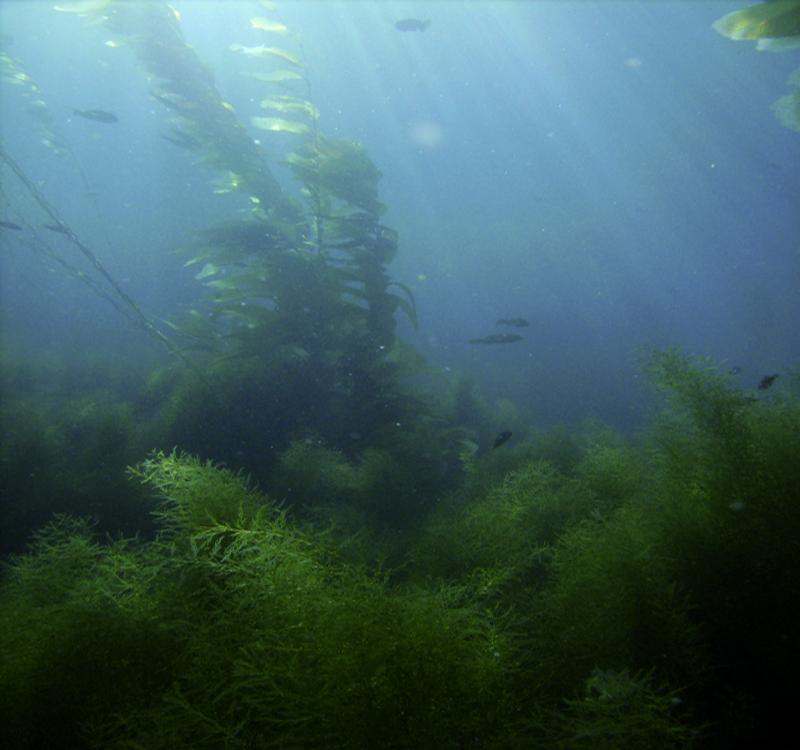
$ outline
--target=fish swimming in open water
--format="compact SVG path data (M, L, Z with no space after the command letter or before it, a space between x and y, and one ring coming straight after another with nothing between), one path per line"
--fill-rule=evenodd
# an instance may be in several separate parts
M473 344L507 344L522 340L522 336L515 334L508 334L502 333L500 334L493 334L480 338L470 339L468 343Z
M42 228L48 229L48 230L53 232L62 234L67 235L68 231L65 226L56 224L41 224Z
M22 227L14 222L0 220L0 227L7 229L18 230L22 230Z
M430 20L422 20L414 18L408 18L399 20L394 23L395 28L402 32L411 31L424 31L430 23Z
M82 110L75 109L73 111L75 115L91 120L103 123L114 123L118 122L117 116L113 113L98 109Z
M516 318L502 319L496 321L496 325L506 325L519 328L525 327L529 327L530 323L527 319L520 317Z

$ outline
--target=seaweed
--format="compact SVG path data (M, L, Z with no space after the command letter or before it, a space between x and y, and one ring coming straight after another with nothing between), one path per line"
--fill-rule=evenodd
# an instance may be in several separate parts
M329 535L299 528L242 476L183 454L154 454L130 473L155 491L159 536L152 541L97 539L88 523L62 518L38 534L28 553L12 562L0 587L0 741L15 747L125 748L370 747L463 747L477 736L496 733L508 704L504 701L503 680L508 650L504 636L491 615L464 605L446 588L400 588L343 561Z
M772 0L765 3L755 4L727 14L714 22L713 28L721 34L733 40L757 41L757 49L776 52L797 49L800 44L800 2L796 0ZM800 131L800 91L793 90L776 101L773 106L776 117L787 128ZM796 88L800 83L800 68L792 73L788 81L791 86Z

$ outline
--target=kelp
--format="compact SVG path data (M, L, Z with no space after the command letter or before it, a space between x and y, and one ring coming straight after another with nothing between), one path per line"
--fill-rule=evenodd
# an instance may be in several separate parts
M274 211L287 218L296 219L295 205L286 195L267 166L262 151L249 135L230 105L221 96L214 83L213 74L205 67L192 47L184 40L178 15L165 2L116 2L90 3L79 12L101 22L130 48L145 68L151 81L151 95L171 111L169 138L183 147L198 153L205 164L214 169L228 171L239 176L241 187L247 194L257 196L264 210Z
M56 131L55 120L47 103L44 99L40 88L25 70L20 60L8 54L0 49L0 80L3 84L15 87L19 90L27 111L33 124L33 128L39 137L41 143L57 156L63 156L69 151Z
M735 40L752 40L765 38L788 37L800 35L800 2L796 0L775 0L772 2L760 3L729 13L714 22L713 27L721 34Z
M267 32L283 34L287 33L288 29L283 23L277 22L261 17L255 17L250 19L250 24L252 28Z
M0 159L11 171L53 224L46 225L50 230L63 235L80 254L89 265L94 277L78 269L48 248L37 236L35 243L25 242L28 247L58 263L61 268L112 304L121 314L187 364L191 365L181 350L164 333L153 319L147 315L109 272L99 258L77 235L48 201L12 157L0 147Z
M308 398L332 421L328 408L348 415L343 423L358 424L357 431L365 433L399 421L410 410L397 382L398 365L390 359L395 343L395 313L401 309L416 326L416 309L410 289L389 277L386 268L398 250L398 234L380 221L385 209L377 195L381 174L360 143L323 136L318 129L320 114L314 102L300 51L284 46L232 44L229 50L248 59L248 76L266 91L255 99L270 116L251 118L250 124L283 141L267 143L267 150L278 154L292 140L286 163L300 187L300 201L279 184L266 162L264 145L252 138L231 105L218 93L212 76L182 36L179 19L166 4L112 2L86 14L101 22L131 48L151 78L151 93L170 113L168 140L195 154L219 175L214 192L240 194L249 200L249 214L200 232L185 249L196 279L209 293L172 326L185 334L184 346L215 353L220 363L236 359L278 359L269 366L278 369L283 356L296 377L306 380L312 391ZM249 33L285 34L285 24L256 17ZM299 359L291 353L300 350L308 355ZM313 423L324 417L309 416Z
M786 127L800 132L800 69L796 69L787 82L794 87L793 91L777 100L773 105L773 111L780 122Z
M254 117L250 120L254 126L262 130L276 132L284 132L298 134L302 135L310 132L309 128L306 124L275 117Z
M799 48L800 44L800 0L772 0L772 1L749 6L743 9L732 12L716 20L713 25L714 29L724 36L734 40L758 41L757 49L776 52ZM778 99L772 107L778 120L786 127L800 132L800 91L795 90ZM800 68L793 73L788 82L793 87L800 87Z

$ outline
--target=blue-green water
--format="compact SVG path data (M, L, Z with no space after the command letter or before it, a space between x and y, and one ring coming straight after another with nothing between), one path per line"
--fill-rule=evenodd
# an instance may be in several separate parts
M400 232L400 248L391 272L413 290L419 307L420 329L402 333L437 366L475 374L494 397L517 399L548 423L596 415L626 428L638 424L642 404L632 352L639 344L677 345L740 367L745 384L792 362L797 353L797 136L777 122L769 106L787 91L786 78L796 66L796 54L756 53L751 43L729 41L710 26L736 3L369 3L289 3L279 9L294 38L275 37L285 47L300 44L322 132L362 142L383 174L380 187L388 224ZM104 47L114 35L74 14L54 12L47 3L11 2L3 5L4 47L35 81L54 118L53 129L71 152L58 159L33 135L19 86L3 85L3 142L20 163L143 308L163 315L197 290L170 251L211 220L247 207L240 197L212 195L209 174L161 136L171 113L148 94L148 81L128 46ZM247 126L268 86L239 74L255 67L230 44L258 45L269 35L248 25L259 4L194 2L179 5L183 35L213 72L219 90ZM105 327L114 314L80 290L62 290L58 279L21 281L11 272L24 253L5 232L3 313L9 331L23 325L30 335L95 339L94 327ZM531 320L523 342L510 347L476 348L465 341L493 332L495 319L512 316ZM281 159L298 137L282 134L263 137L267 158ZM73 108L109 109L120 117L112 127L73 116ZM8 180L6 215L36 221ZM406 16L431 19L425 32L399 32L392 22ZM62 314L41 301L51 290Z
M792 726L800 623L800 409L798 376L800 249L798 38L800 2L775 0L712 27L742 5L728 2L141 2L0 3L0 706L0 746L12 748L230 748L778 748Z

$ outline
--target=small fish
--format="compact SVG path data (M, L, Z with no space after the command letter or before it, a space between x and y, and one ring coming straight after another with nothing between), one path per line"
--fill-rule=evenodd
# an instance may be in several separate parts
M22 230L21 226L13 222L0 220L0 227L8 229L17 230L17 231Z
M473 344L504 344L511 343L522 340L522 336L515 334L506 334L494 334L480 338L470 339L468 343Z
M517 318L505 319L501 319L496 321L496 325L506 325L519 328L529 327L530 323L527 319L519 317Z
M741 374L742 370L741 366L735 365L728 370L728 374L731 375L737 375Z
M496 438L493 443L493 450L501 446L507 442L511 438L513 434L511 430L505 430L498 434Z
M762 378L757 386L759 390L767 390L774 382L780 375L776 372L775 374L767 375Z
M162 133L161 136L166 140L181 148L189 150L195 150L200 148L201 142L194 137L179 131L174 131L169 133Z
M98 109L82 110L75 109L73 111L75 115L91 120L103 123L114 123L118 122L117 116L113 113Z
M67 235L68 231L65 226L54 224L43 224L42 227L51 231L62 234Z
M396 21L394 25L396 29L403 32L410 31L424 31L430 23L430 20L422 20L414 18L407 18Z

